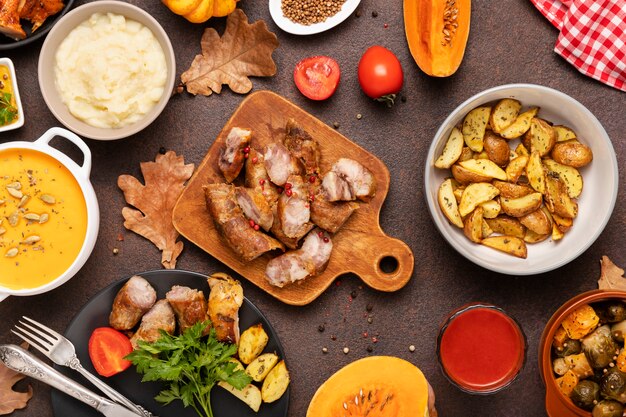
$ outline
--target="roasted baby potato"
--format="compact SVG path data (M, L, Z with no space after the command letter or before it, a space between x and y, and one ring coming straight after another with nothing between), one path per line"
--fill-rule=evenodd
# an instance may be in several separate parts
M528 149L532 152L537 151L541 157L549 154L556 142L556 134L552 126L545 121L534 116L531 120L529 129L524 136L523 142L527 149Z
M516 183L524 172L528 163L529 157L528 155L519 155L510 161L506 167L505 172L507 176L507 180L513 183Z
M567 140L569 141L559 142L552 148L551 156L553 160L561 164L577 168L585 166L591 162L593 158L592 152L590 148L576 140Z
M284 361L284 360L278 363L269 373L265 379L262 386L261 391L263 402L270 403L279 399L287 389L290 381L290 377Z
M451 133L441 155L435 162L435 167L445 169L449 168L458 160L461 155L463 148L464 143L463 136L460 130L457 127L453 128Z
M462 149L462 151L460 157L459 157L457 162L460 162L466 160L471 159L474 157L474 153L469 147L465 146Z
M543 201L542 194L536 192L517 198L506 198L502 197L500 200L502 211L512 217L523 217L540 208Z
M241 362L247 365L249 364L261 354L270 339L260 323L259 324L252 326L243 332L240 337L238 349L238 355Z
M544 159L543 162L548 171L552 171L555 172L563 179L567 189L568 196L571 198L578 198L582 191L583 187L583 180L581 175L577 169L571 166L564 165L550 159Z
M479 206L466 217L464 227L464 233L468 239L476 243L480 243L482 239L483 235L483 208Z
M501 206L498 199L494 199L480 204L480 207L482 207L484 211L483 216L485 218L489 218L489 219L497 217L500 213L501 209Z
M573 130L568 127L561 125L557 125L552 127L554 128L557 138L557 142L561 142L577 138L576 134Z
M462 217L464 217L473 211L480 204L491 200L499 194L499 190L491 184L482 182L484 183L474 183L467 186L463 193L459 207L459 212Z
M525 227L520 223L518 219L513 218L506 215L501 215L493 219L485 219L486 222L493 231L502 235L507 235L517 237L521 239L525 236Z
M240 390L237 389L230 384L223 381L219 381L218 385L223 388L242 401L247 404L250 408L256 412L258 412L262 403L262 394L260 389L254 385L249 384Z
M264 380L274 366L279 362L279 358L276 354L272 353L266 353L259 356L246 367L245 372L256 382L260 382Z
M519 198L535 192L532 187L524 184L516 184L504 181L493 180L492 185L493 185L500 190L500 196L506 198Z
M559 216L572 219L576 217L578 208L576 202L570 199L564 182L556 172L548 172L545 177L546 179L545 202L546 206L550 212Z
M540 208L526 215L519 218L520 223L526 227L529 230L539 235L549 235L552 231L552 221L548 216L545 211Z
M518 116L522 106L521 102L517 100L507 98L499 101L494 107L491 113L490 120L490 126L494 132L499 133L513 124Z
M539 108L535 107L519 115L513 123L508 127L500 132L500 136L506 139L513 139L518 138L525 134L529 130L530 126L530 122L533 117L538 113Z
M484 245L492 248L512 255L521 258L527 258L527 248L525 243L522 239L512 236L491 236L483 239L481 242Z
M452 186L452 180L447 178L441 185L438 192L438 202L444 214L450 222L458 227L463 228L463 222L458 208L457 201L454 194Z
M600 320L594 309L589 304L585 304L573 310L563 321L562 325L566 332L569 338L577 340L581 339L591 332L598 324Z
M545 176L544 167L541 160L539 153L535 151L536 152L531 153L526 167L526 176L528 179L530 186L536 191L540 193L545 193Z
M471 171L465 168L458 164L454 164L451 168L451 172L455 180L462 184L467 184L481 182L489 182L492 178L492 177Z
M491 111L490 107L483 106L474 109L467 114L463 122L462 133L466 144L473 152L481 152L483 149L483 140Z
M549 234L539 234L529 229L527 229L525 235L523 239L526 243L530 243L531 244L540 242L545 240L551 235Z
M578 384L579 380L578 376L571 370L567 370L567 371L563 376L556 379L556 383L562 393L567 397L569 397L573 390L576 385Z
M512 154L507 141L491 131L486 131L483 142L484 142L484 151L490 160L500 167L504 167L509 163L509 159Z
M505 171L492 161L488 159L471 159L464 161L460 162L459 165L471 172L475 173L477 175L486 176L497 179L503 180L507 180L507 177Z

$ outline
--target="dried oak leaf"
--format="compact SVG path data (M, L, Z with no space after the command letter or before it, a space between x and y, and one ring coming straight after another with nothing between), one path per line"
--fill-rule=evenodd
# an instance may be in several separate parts
M118 179L118 185L124 193L124 197L128 204L134 206L137 210L127 207L122 208L122 214L125 220L124 226L154 243L162 252L162 265L167 269L175 268L177 258L183 250L183 243L176 241L179 235L172 223L172 213L176 202L184 188L186 182L191 176L194 170L194 164L185 165L183 157L172 151L169 151L163 155L157 155L156 162L145 162L140 164L145 183L143 186L139 180L129 175L121 175Z
M249 25L247 17L242 10L237 9L228 16L225 32L221 38L214 28L206 28L201 39L202 54L196 55L189 69L181 75L181 80L191 94L201 94L208 96L214 92L220 94L223 84L227 84L233 92L246 95L252 88L252 83L248 76L273 76L276 72L276 66L272 58L272 53L279 45L276 35L269 31L264 21L258 21Z
M598 282L599 289L616 290L622 290L626 291L626 279L624 276L625 271L614 264L607 256L603 256L601 260L601 276Z
M19 373L7 368L4 364L0 363L0 415L7 415L18 409L22 409L26 407L28 402L33 394L33 389L29 384L27 392L18 392L13 390L12 387L19 381L25 378L25 375ZM26 343L22 343L22 347L26 349L29 347Z

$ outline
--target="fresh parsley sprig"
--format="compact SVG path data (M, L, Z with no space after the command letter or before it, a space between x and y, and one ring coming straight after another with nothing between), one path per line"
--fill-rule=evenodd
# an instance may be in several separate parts
M0 125L4 126L13 122L13 121L17 116L18 111L16 107L12 105L11 101L12 95L7 92L0 94Z
M208 336L203 338L203 331L210 325L210 321L198 323L188 329L181 335L173 336L161 330L161 336L155 343L149 343L139 340L139 348L125 357L135 365L138 372L143 374L142 382L151 381L158 381L167 382L167 388L163 390L156 396L155 400L165 405L175 400L181 400L185 407L192 406L200 416L213 417L210 401L210 393L214 385L221 380L227 382L236 388L241 389L251 382L251 378L243 370L236 370L236 363L229 361L237 351L237 345L221 343L217 340L215 331L212 326Z

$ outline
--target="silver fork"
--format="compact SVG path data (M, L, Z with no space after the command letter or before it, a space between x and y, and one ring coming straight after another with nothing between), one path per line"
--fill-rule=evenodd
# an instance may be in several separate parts
M16 325L15 327L16 331L12 329L11 332L30 344L41 352L56 364L68 367L78 372L86 378L112 400L123 405L140 416L147 417L155 417L151 413L140 406L135 404L103 382L98 378L82 367L76 354L74 345L65 337L44 325L23 315L24 322L19 320L19 324L29 329L29 331Z

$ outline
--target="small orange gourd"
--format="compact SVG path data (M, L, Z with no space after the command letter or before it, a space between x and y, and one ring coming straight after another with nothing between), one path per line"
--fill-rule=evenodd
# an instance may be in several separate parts
M440 77L446 77L455 73L462 62L469 34L471 11L471 0L404 0L404 20L406 37L411 54L422 71L431 76Z
M429 417L428 407L429 393L429 386L422 372L412 364L402 359L386 356L373 356L358 360L347 365L338 371L319 387L308 407L306 417L385 417L390 416L405 417Z

